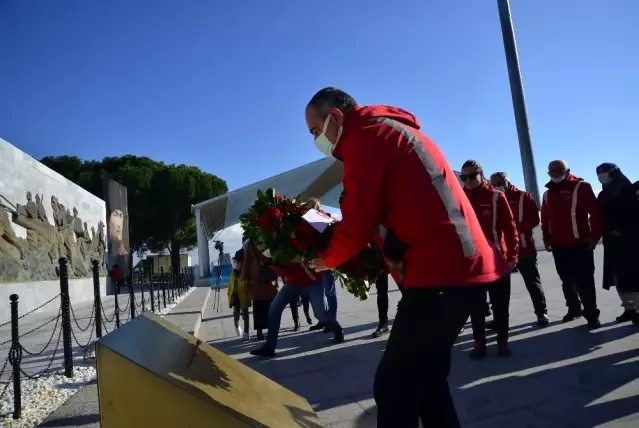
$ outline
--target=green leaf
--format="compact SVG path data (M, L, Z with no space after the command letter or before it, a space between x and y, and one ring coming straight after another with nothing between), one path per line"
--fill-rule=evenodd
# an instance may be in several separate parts
M274 188L271 188L267 189L265 194L268 199L271 200L275 199L275 194L276 196L275 190Z

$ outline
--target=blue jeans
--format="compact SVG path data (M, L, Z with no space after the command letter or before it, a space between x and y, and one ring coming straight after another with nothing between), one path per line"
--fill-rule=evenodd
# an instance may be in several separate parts
M336 282L334 277L331 271L326 271L321 280L322 281L327 302L327 314L330 320L336 321L337 317L338 304L337 299L336 286Z
M312 286L298 286L287 284L282 286L272 302L269 310L268 331L265 344L272 349L276 349L282 314L285 309L298 294L308 297L315 316L319 322L323 323L333 332L340 331L341 327L334 317L329 314L329 310L325 293L325 275Z

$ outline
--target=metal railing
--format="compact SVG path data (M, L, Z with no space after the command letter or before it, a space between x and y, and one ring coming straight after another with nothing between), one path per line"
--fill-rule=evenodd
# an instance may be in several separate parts
M104 304L110 296L101 296L100 289L99 262L95 259L92 265L94 297L90 315L81 322L82 318L77 316L70 301L69 291L68 260L62 257L59 261L60 283L60 293L29 312L23 314L19 314L19 295L13 293L10 297L11 319L0 325L0 329L10 325L11 338L0 343L0 347L11 343L6 359L0 365L0 400L7 394L11 385L13 394L13 410L9 412L13 419L20 419L23 406L22 393L22 379L37 379L63 367L65 377L74 377L74 348L83 352L85 360L94 342L120 326L149 310L155 313L160 313L194 286L194 278L189 268L167 273L161 268L159 274L141 273L131 275L126 279L127 296L122 309L120 299L121 282L116 283L111 315L107 316ZM20 324L25 322L25 318L56 302L59 306L57 314L20 335ZM52 324L53 328L44 346L36 352L25 347L25 338L34 333L42 330ZM32 359L47 357L45 367L34 373L28 373L22 365ZM63 358L62 365L54 365L61 350ZM6 381L2 380L4 373L10 369L10 375ZM88 332L88 339L80 340L82 335ZM49 357L45 356L45 352L51 353ZM5 418L8 414L0 415Z

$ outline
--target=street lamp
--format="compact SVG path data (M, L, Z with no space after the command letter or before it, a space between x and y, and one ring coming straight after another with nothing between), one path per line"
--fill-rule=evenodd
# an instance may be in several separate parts
M530 192L538 207L540 206L540 197L531 139L530 135L522 81L519 64L516 44L510 8L509 0L497 0L499 14L508 71L512 99L515 117L525 184L526 190Z

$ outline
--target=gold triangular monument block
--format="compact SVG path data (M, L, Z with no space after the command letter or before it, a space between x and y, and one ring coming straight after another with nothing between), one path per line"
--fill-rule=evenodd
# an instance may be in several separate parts
M309 403L303 398L212 347L158 316L148 312L100 339L96 348L101 428L190 428L209 427L232 428L241 427L304 428L318 428L322 426Z

